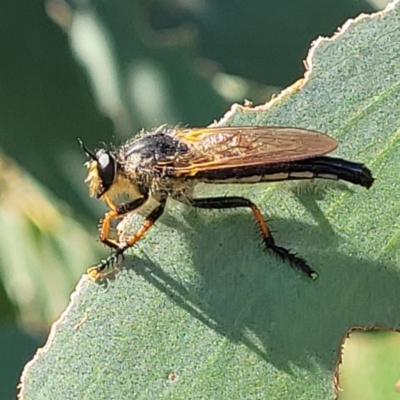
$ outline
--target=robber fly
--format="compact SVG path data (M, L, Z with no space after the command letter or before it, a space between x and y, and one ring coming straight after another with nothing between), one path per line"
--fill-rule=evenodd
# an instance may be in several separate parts
M102 148L93 153L80 141L81 146L89 159L87 163L88 171L87 181L91 196L104 200L110 210L105 215L100 228L100 241L114 250L110 256L88 270L89 274L96 277L112 265L149 230L164 212L167 199L171 198L190 206L207 209L250 208L261 232L264 246L314 279L318 277L305 260L283 247L277 245L259 209L252 201L239 196L193 198L194 186L200 182L213 184L273 182L287 180L299 180L319 178L334 180L339 179L368 188L373 184L374 179L369 169L362 164L324 156L338 147L335 139L312 130L297 128L259 126L215 127L177 130L163 126L150 132L145 132L113 150ZM139 230L124 242L109 237L110 222L135 213L148 211L149 204L153 205ZM128 195L129 201L117 205L121 194Z

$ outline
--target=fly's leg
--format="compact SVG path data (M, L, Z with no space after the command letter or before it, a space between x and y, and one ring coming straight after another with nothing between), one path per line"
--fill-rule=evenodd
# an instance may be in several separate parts
M134 201L114 207L113 209L105 214L104 218L101 223L99 238L102 243L113 249L118 251L121 247L119 243L113 239L109 238L110 223L113 219L120 218L129 213L139 208L148 200L148 196L144 196L134 200ZM90 275L95 278L105 269L114 264L119 260L119 256L114 254L117 252L115 252L103 260L97 265L88 269L87 272Z
M123 245L119 245L113 253L94 267L90 268L87 272L94 278L98 278L102 276L102 271L108 268L119 260L124 255L125 251L131 247L143 237L145 233L149 230L160 217L163 213L165 208L165 200L163 200L148 216L145 220L142 225L137 232L126 241Z
M104 218L101 223L99 238L102 243L114 249L119 249L119 243L112 239L108 237L109 234L110 224L113 219L120 218L129 213L137 209L143 205L148 199L147 195L146 197L141 197L131 202L117 206L113 209L105 214Z
M317 278L318 274L313 270L310 267L304 259L291 252L286 248L276 245L275 241L267 225L262 216L260 209L248 199L240 197L218 197L214 198L206 198L192 199L191 204L195 207L207 209L220 209L237 208L241 207L246 208L250 208L260 229L265 247L271 250L281 258L290 262L290 264L296 267L305 273L313 280Z

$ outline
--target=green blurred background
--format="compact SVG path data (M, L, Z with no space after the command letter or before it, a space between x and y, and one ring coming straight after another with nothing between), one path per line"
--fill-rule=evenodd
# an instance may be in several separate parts
M387 0L251 0L123 0L73 1L1 0L0 5L0 329L1 345L0 399L13 398L23 364L30 359L38 345L43 344L51 323L58 317L67 304L69 296L82 273L106 251L97 242L97 221L104 210L103 206L89 197L83 181L85 174L84 157L75 139L79 136L92 148L102 142L120 142L142 128L150 128L163 124L196 126L207 125L224 114L233 102L249 99L255 104L264 103L275 93L302 77L304 70L303 62L311 42L319 36L330 36L349 18L381 9L387 4Z

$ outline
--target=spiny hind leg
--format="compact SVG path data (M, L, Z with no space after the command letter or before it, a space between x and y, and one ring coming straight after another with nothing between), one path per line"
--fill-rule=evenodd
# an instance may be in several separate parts
M312 279L316 279L319 275L313 270L310 267L304 259L291 252L287 249L276 244L271 232L262 216L260 209L256 205L246 198L233 196L235 197L226 197L204 198L192 199L191 202L194 207L210 209L246 208L250 208L260 229L263 241L266 248L271 250L281 258L290 262L290 264L299 269L306 274Z

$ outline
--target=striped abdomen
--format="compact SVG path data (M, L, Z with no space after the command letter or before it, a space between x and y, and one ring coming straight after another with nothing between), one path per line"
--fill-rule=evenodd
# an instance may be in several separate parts
M369 188L372 184L374 180L370 171L365 165L337 158L327 157L318 157L292 162L241 167L214 169L216 170L204 170L200 171L192 178L202 182L219 184L228 183L246 183L273 182L287 180L294 180L313 179L317 178L335 180L342 180Z

